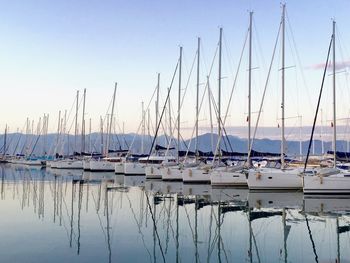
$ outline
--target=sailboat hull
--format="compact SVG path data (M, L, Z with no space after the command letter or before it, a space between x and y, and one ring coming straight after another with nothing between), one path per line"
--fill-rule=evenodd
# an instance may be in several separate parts
M246 187L248 186L247 182L247 178L245 173L238 171L234 172L225 170L220 170L216 171L214 170L210 175L211 184L214 186L224 186L222 187L229 186L235 186Z
M90 160L90 171L97 172L105 172L112 171L112 173L115 169L115 163L107 161L101 160Z
M183 176L183 182L186 183L195 183L210 184L211 180L210 179L210 175L211 169L199 168L186 168L188 169L184 169Z
M161 168L162 168L161 165L153 164L149 164L144 167L146 178L147 179L162 179Z
M119 162L121 163L115 163L115 171L114 169L115 174L124 174L124 162Z
M316 176L305 176L304 179L304 187L303 189L305 194L350 194L350 174L342 174L344 175L339 175L326 177Z
M269 169L263 170L250 170L249 175L247 180L248 186L250 190L302 190L302 178L299 174L299 171L295 169L291 170Z
M126 162L125 164L124 162L124 173L126 176L131 175L145 175L145 168L143 164L136 162L129 162L131 163Z
M162 180L167 181L183 181L183 177L184 169L181 168L177 166L173 167L163 167L161 170Z

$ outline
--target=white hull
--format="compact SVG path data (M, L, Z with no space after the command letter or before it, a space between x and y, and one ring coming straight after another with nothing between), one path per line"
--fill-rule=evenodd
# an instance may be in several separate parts
M125 163L124 164L124 174L127 175L145 175L145 165L137 162L127 162Z
M80 160L62 160L57 162L57 169L83 169L83 162Z
M90 169L90 161L92 160L83 160L83 168L85 171L89 171Z
M201 168L185 168L183 174L183 182L186 183L208 183L209 185L210 181L211 183L210 176L211 169Z
M145 167L145 171L146 179L162 179L162 175L161 172L162 166L158 164L147 164Z
M245 173L241 171L231 171L226 169L224 170L213 170L210 175L210 178L212 186L236 186L247 187L247 178Z
M119 162L121 163L115 163L115 174L124 174L124 162Z
M165 167L161 168L161 176L162 180L167 181L182 181L183 179L183 177L184 169L179 167L180 166L176 166L172 167Z
M249 189L252 190L302 190L302 178L297 169L288 170L274 169L262 169L260 170L250 170L249 175L247 180Z
M314 176L305 176L304 179L304 193L307 194L350 194L350 177L340 176L330 176L326 177Z
M45 162L41 160L27 160L23 162L23 164L31 166L45 166Z
M94 172L111 171L113 172L115 169L115 164L116 163L103 160L90 160L89 164L90 168L90 171Z

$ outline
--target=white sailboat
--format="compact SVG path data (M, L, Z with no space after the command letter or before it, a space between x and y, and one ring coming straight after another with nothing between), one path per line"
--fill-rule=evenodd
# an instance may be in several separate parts
M212 172L212 168L215 163L216 163L214 159L212 164L202 164L202 163L195 167L191 167L184 170L182 174L183 182L186 183L205 183L209 184L211 183L211 179L210 174ZM218 67L219 65L218 80L218 138L220 138L222 133L221 128L221 78L222 80L221 73L222 50L222 34L223 30L224 29L220 28L219 45L219 60ZM219 162L220 164L220 159Z
M144 158L139 158L139 163L144 164L145 168L146 179L162 179L162 169L165 167L176 166L176 158L172 156L167 154L168 151L163 152L156 149L156 153ZM160 78L160 74L158 74L157 90L156 109L156 125L159 125L159 119L158 121L159 113L159 98ZM182 52L182 47L180 47L179 71L179 93L181 90L181 74ZM157 146L157 137L155 137L154 140L155 145Z
M57 161L55 166L56 166L57 169L83 169L83 161L74 156L71 158ZM77 128L78 130L77 124L78 126L77 120L78 116L79 100L79 91L78 89L76 96L76 107L75 124L74 143L74 149L73 153L76 152L77 148Z
M253 169L249 170L249 174L247 180L249 189L254 190L277 190L298 189L302 189L301 169L289 168L286 167L284 154L285 150L285 138L284 134L285 130L285 102L284 104L285 96L285 3L282 6L281 31L282 29L282 66L281 70L282 74L282 98L281 107L282 111L281 144L281 163L280 167L276 168L266 167L262 168L260 167Z
M89 164L90 171L94 172L111 171L115 171L115 163L119 163L122 162L122 158L120 156L114 157L109 157L109 150L110 140L112 128L114 112L115 104L116 91L117 87L117 83L115 83L115 86L113 96L112 107L110 117L109 125L107 135L107 140L105 152L105 157L103 158L96 159L92 158L90 159Z
M234 166L227 166L222 169L214 169L210 176L212 186L234 186L247 187L247 172L243 170L244 166L242 165L236 165ZM250 158L249 154L251 145L251 82L252 60L252 24L253 12L250 12L249 19L249 56L248 61L249 59L248 80L248 141L248 158L247 162L250 166Z
M303 178L303 190L305 194L350 194L350 172L346 170L342 170L337 168L336 143L337 134L336 133L336 75L335 68L336 70L335 62L336 64L335 55L335 28L336 22L333 20L332 46L333 50L333 59L332 63L333 73L333 155L333 168L322 168L316 171L316 175L310 176L305 175ZM328 59L327 62L328 65Z

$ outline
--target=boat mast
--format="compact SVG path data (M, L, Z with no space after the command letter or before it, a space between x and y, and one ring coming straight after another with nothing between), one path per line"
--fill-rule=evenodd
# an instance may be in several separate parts
M4 148L3 153L3 158L5 158L6 154L6 150L7 144L6 146L7 140L7 131L8 127L7 129L7 123L5 127L4 141L3 150Z
M91 154L91 117L89 120L89 151Z
M197 77L196 88L197 86L196 93L196 139L195 150L196 158L197 160L199 156L198 151L198 130L199 106L199 83L200 65L200 42L201 40L199 36L198 38L197 57Z
M335 27L336 23L334 19L333 22L333 32L332 36L333 48L333 146L334 162L333 167L336 168L336 85L335 66Z
M84 89L83 100L83 105L82 122L82 127L81 134L82 138L81 147L81 152L85 152L85 110L86 94L86 89Z
M252 59L252 23L253 13L251 10L250 14L249 31L249 60L248 79L248 151L247 155L248 157L247 162L250 167L251 159L250 155L251 149L251 83Z
M282 100L281 104L282 114L282 122L281 141L281 167L284 168L285 164L284 156L285 146L285 107L284 109L285 103L285 4L283 4L282 7L282 70Z
M110 138L111 134L111 130L112 126L113 118L115 103L116 91L117 87L117 83L116 81L115 86L113 96L112 106L110 119L108 132L107 136L106 151L106 157L108 157L109 151Z
M182 52L183 48L184 47L180 46L179 67L179 79L178 96L178 114L177 119L178 117L178 123L177 127L178 129L177 138L178 158L178 164L179 162L180 141L180 117L181 99L181 86L182 68Z
M169 93L168 99L168 103L169 119L169 133L170 131L169 135L171 139L173 135L172 130L172 122L171 107L170 92L170 88L168 88L168 95Z
M77 90L76 99L76 109L75 124L75 129L74 144L74 150L76 153L77 149L77 131L78 119L78 115L79 99L79 90ZM74 151L73 154L74 156Z
M222 52L222 33L223 29L221 27L220 29L219 48L219 64L218 83L218 140L220 139L221 135L221 72ZM220 145L218 149L220 153ZM218 154L219 156L220 158L220 154Z
M144 143L145 127L145 118L144 107L144 103L142 100L142 128L141 143L141 154L143 154L144 150Z
M100 141L101 151L101 155L103 155L104 151L104 145L103 130L103 120L101 115L100 117Z
M160 83L160 73L158 73L157 76L157 92L156 97L157 95L156 100L156 127L157 127L159 119L159 99ZM155 145L157 145L157 138L155 138Z

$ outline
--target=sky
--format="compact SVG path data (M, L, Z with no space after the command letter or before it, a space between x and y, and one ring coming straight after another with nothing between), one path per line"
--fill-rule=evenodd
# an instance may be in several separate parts
M112 97L114 86L117 81L116 116L119 131L124 123L125 132L141 132L138 128L141 120L141 101L148 105L157 83L157 73L161 73L161 108L179 56L179 45L184 48L182 83L182 95L186 91L181 112L181 125L190 137L195 118L195 66L190 76L192 64L196 56L197 37L201 37L201 67L200 76L201 88L200 97L204 97L199 121L200 127L207 131L210 126L210 108L204 93L204 84L213 60L213 71L210 75L210 84L215 100L217 99L218 67L217 57L213 59L218 42L219 28L223 27L223 45L222 112L228 112L226 126L245 126L247 112L248 54L245 46L240 68L238 64L248 27L250 9L254 14L253 39L253 62L252 111L258 111L276 38L281 17L281 3L275 0L230 0L180 0L174 1L148 0L111 1L93 0L58 1L40 0L1 0L0 45L0 131L8 124L11 130L22 129L27 117L36 122L45 113L50 115L49 131L54 132L57 128L58 111L70 110L74 102L76 91L87 89L86 110L86 119L92 119L92 131L99 131L99 116L105 116ZM336 45L338 70L337 77L337 118L347 119L349 112L348 101L350 97L347 80L348 74L350 33L347 29L349 17L350 1L345 0L311 1L292 0L287 2L286 49L286 126L311 125L315 109L322 76L322 65L325 61L332 30L332 18L337 22ZM280 124L281 82L281 50L279 41L259 125L275 127ZM329 72L326 77L324 97L321 104L323 125L330 126L332 114L332 97L331 76ZM172 114L176 116L178 79L176 75L171 94ZM238 77L231 104L227 111L230 93L236 73ZM151 126L154 126L154 100L150 104ZM253 114L252 120L255 124L257 114ZM340 120L339 125L345 125L344 120Z

